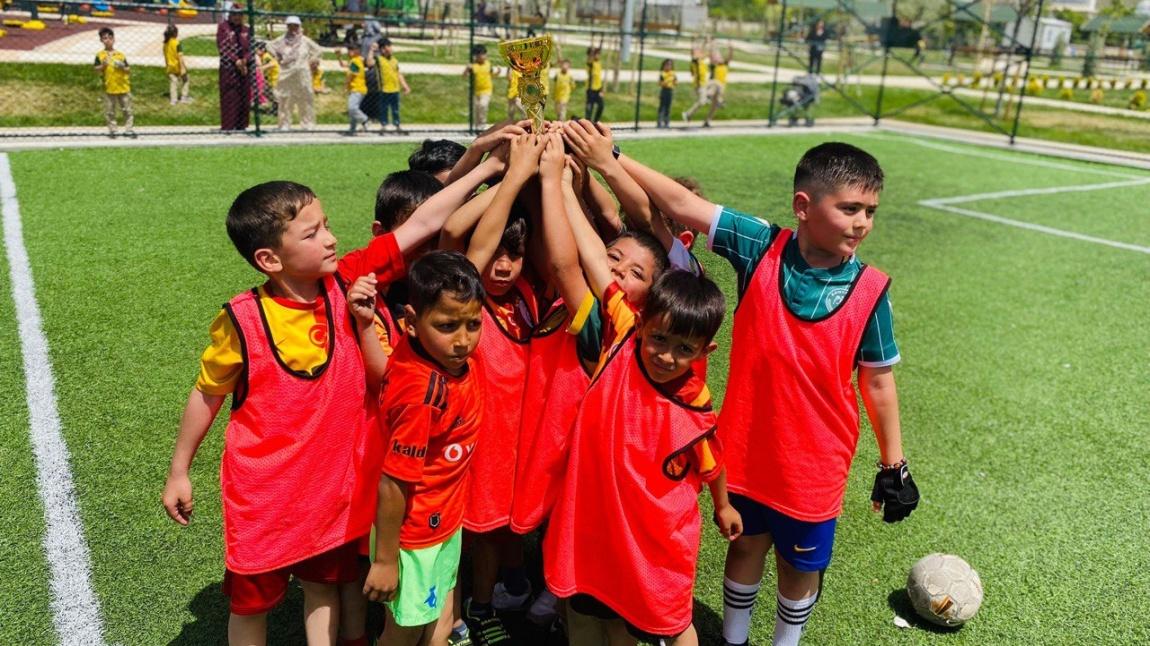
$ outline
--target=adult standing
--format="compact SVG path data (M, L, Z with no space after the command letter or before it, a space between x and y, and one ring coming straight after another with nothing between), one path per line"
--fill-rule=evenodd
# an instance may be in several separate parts
M291 127L292 111L298 111L298 120L301 127L308 130L315 126L314 98L312 83L312 74L319 66L321 58L321 48L312 40L302 33L302 23L298 16L289 16L285 21L287 32L268 44L268 49L279 62L281 70L276 90L276 96L279 107L278 124L280 130L287 130Z
M249 73L252 66L251 36L249 27L244 24L243 5L235 4L230 7L225 20L220 22L217 29L217 46L220 57L218 71L221 120L221 131L242 131L248 127L251 98L251 77Z
M821 74L821 68L822 58L826 48L826 43L829 36L826 30L824 21L820 18L812 27L807 37L807 41L809 45L809 56L808 73L813 74Z

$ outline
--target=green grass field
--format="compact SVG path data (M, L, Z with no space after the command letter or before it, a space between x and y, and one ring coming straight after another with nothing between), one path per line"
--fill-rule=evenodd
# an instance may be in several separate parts
M958 207L1063 231L1146 247L1150 173L876 133L842 137L875 153L888 173L874 231L860 255L894 277L891 293L903 362L897 370L906 450L924 501L908 521L889 527L868 511L876 449L869 428L863 428L824 595L805 633L806 644L1126 644L1150 642L1150 557L1147 447L1150 338L1150 254L974 219L920 205L923 199L1045 188L1043 193L965 202ZM218 468L224 424L213 428L192 471L198 506L192 526L182 529L166 518L159 501L179 416L219 304L260 279L234 252L222 225L229 202L242 188L270 179L294 179L316 188L344 251L367 242L375 188L386 173L404 167L410 145L72 150L10 153L28 251L56 379L56 394L109 645L220 644L225 634ZM54 644L48 567L40 547L44 526L20 368L0 372L0 387L10 394L0 401L0 554L0 644ZM694 175L712 200L789 225L789 187L794 162L822 137L809 133L786 136L698 138L622 142L623 151L669 174ZM980 572L986 600L976 619L958 632L893 626L895 611L910 618L902 587L911 563L938 550L962 555ZM721 620L722 540L709 526L700 557L695 614L705 643L715 643ZM272 643L302 643L298 592L272 618ZM13 301L0 297L0 344L10 365L21 366ZM767 592L759 600L751 642L770 643L774 600ZM722 397L729 346L729 319L711 366L711 387ZM701 251L706 267L734 303L734 275L725 261ZM1123 188L1058 192L1059 188L1146 179ZM0 292L10 293L7 260L0 260Z

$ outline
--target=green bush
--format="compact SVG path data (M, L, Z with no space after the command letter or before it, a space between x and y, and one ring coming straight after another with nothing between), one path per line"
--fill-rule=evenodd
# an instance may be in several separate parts
M1102 103L1104 99L1104 90L1100 88L1096 88L1091 92L1090 97L1090 102L1097 105Z
M1139 90L1133 94L1127 108L1134 110L1140 110L1144 109L1147 103L1147 92L1143 90Z
M1072 100L1074 95L1072 90L1069 88L1062 88L1058 94L1058 98L1064 100Z
M1042 83L1037 79L1033 78L1028 81L1025 94L1033 96L1039 96L1043 93L1044 87Z

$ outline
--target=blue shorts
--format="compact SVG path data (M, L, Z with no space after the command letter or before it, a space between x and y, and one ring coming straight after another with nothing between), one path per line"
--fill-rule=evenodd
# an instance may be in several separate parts
M815 522L806 522L792 518L754 500L732 492L729 496L731 504L741 515L744 527L743 534L750 536L770 534L778 554L799 572L814 572L826 569L830 563L837 519Z

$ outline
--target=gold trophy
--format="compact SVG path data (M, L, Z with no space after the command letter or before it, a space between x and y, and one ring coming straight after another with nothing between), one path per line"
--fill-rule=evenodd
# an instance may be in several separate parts
M549 66L555 42L549 34L544 36L501 42L498 47L510 66L520 73L518 84L519 95L526 111L532 122L532 132L541 133L547 95L545 75Z

